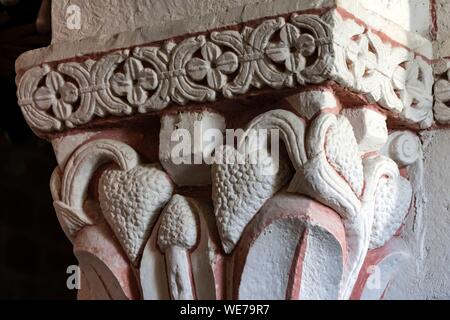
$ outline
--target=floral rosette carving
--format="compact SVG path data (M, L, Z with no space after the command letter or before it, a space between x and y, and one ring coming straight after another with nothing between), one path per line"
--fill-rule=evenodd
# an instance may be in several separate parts
M255 28L244 27L241 32L233 31L213 32L208 40L205 36L191 37L177 43L170 41L159 47L137 47L131 52L127 50L107 55L97 61L89 60L82 63L73 62L59 64L56 72L48 65L31 69L24 74L19 85L19 102L26 118L33 127L45 132L57 131L85 124L92 120L94 116L125 115L161 110L171 103L185 104L191 101L198 102L215 101L219 92L228 98L248 92L251 87L260 88L265 85L277 89L284 87L294 87L296 78L300 85L308 82L315 83L323 81L326 75L325 68L329 48L319 45L315 38L328 39L330 31L317 15L294 16L288 25L283 18L267 20ZM299 33L301 28L312 33ZM279 33L280 40L274 40ZM311 57L315 62L307 62Z
M83 62L63 62L55 66L45 65L30 69L21 76L19 83L18 98L26 119L35 130L46 132L60 131L86 124L96 116L121 116L162 110L172 103L183 105L192 102L209 102L217 100L220 95L229 98L248 93L252 89L266 87L278 89L333 80L356 92L365 94L370 102L376 102L385 108L401 115L407 122L420 123L423 128L431 125L432 83L431 68L424 60L405 49L385 42L375 33L351 20L345 20L333 10L321 17L308 14L293 14L288 22L282 17L266 20L255 26L244 26L240 31L228 30L187 38L179 42L169 41L160 46L137 46L132 51L126 50L106 54L95 61L90 59Z

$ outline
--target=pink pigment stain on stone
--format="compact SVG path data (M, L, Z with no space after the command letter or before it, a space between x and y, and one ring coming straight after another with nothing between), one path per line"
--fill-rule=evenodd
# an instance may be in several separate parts
M345 265L347 258L347 248L344 225L339 215L331 209L315 201L300 195L284 193L275 196L266 202L266 203L245 229L243 234L235 250L232 254L234 263L233 276L233 299L237 299L242 273L245 267L246 259L251 247L265 229L276 220L291 218L302 220L309 224L321 227L333 235L338 243L340 243L343 259L342 263ZM300 287L300 283L296 280L290 283L295 288L289 288L286 294L292 296ZM303 258L300 248L298 257L301 261L292 261L293 266L300 264Z
M359 274L359 276L353 290L352 294L350 298L352 300L360 300L365 287L370 276L371 275L370 270L371 267L376 266L388 256L393 250L393 243L395 242L395 238L390 241L383 247L368 251L366 258Z
M106 266L115 277L120 284L120 288L128 299L133 300L139 299L140 295L134 272L122 248L117 241L109 228L104 222L95 226L88 226L84 228L78 233L74 243L74 252L75 254L84 252L92 254Z

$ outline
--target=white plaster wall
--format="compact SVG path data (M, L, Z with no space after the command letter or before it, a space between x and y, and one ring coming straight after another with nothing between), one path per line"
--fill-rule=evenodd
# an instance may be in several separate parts
M403 237L408 243L412 256L410 261L400 272L388 289L385 296L386 299L450 299L450 190L448 186L450 179L450 130L438 130L423 133L422 137L424 144L423 183L416 197L416 214L409 216Z
M249 4L264 2L270 2L273 0L100 0L54 0L52 6L53 42L68 41L72 41L92 36L102 36L111 35L129 30L133 30L143 26L158 24L173 20L179 20L188 17L205 15L224 10L228 8ZM78 5L81 9L81 30L69 30L66 26L66 10L69 5Z
M358 0L365 8L373 11L396 23L408 31L416 32L425 37L431 39L430 31L431 21L430 0Z
M422 138L424 146L423 179L416 203L416 215L409 217L403 238L407 240L412 254L411 261L398 275L385 294L386 299L450 299L450 190L448 186L450 179L450 128L422 133ZM434 44L434 57L450 57L450 0L436 0L437 35Z

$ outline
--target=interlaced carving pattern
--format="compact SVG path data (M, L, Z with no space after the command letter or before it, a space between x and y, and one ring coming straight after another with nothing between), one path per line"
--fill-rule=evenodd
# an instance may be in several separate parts
M252 88L256 89L266 86L276 89L294 87L300 85L321 83L327 80L333 80L354 91L366 94L369 99L392 111L403 114L406 119L415 122L422 122L426 126L431 125L432 113L431 85L423 75L431 74L428 64L403 48L394 47L384 42L375 34L352 22L345 21L335 13L322 16L293 14L288 23L284 18L269 19L252 28L246 26L240 31L228 30L187 38L177 43L169 41L160 46L143 46L109 53L95 60L90 59L80 62L64 62L59 64L38 66L26 71L20 80L18 88L19 103L28 122L36 131L51 132L74 128L88 123L96 116L121 116L161 110L171 103L206 102L215 101L219 95L229 99L246 93ZM412 68L422 72L407 72ZM352 26L339 27L344 23Z

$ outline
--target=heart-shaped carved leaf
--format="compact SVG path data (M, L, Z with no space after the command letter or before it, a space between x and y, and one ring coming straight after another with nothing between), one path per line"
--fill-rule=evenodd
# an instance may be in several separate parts
M171 198L173 191L173 185L167 174L155 165L138 166L126 172L118 169L106 169L100 180L99 187L99 196L101 208L104 215L123 247L133 264L137 264L138 258L142 251L153 227L161 210Z
M383 246L393 237L395 233L401 226L407 214L411 204L412 194L412 188L410 182L401 176L395 179L384 177L380 179L375 196L374 221L371 234L370 249L378 248Z
M362 160L358 153L358 145L351 125L345 117L339 117L337 120L336 126L331 128L328 133L325 145L326 155L331 166L345 179L357 196L361 196L364 184Z
M228 146L223 149L223 157L218 157L224 160L217 164L213 165L212 171L213 187L213 197L215 213L218 227L224 249L227 254L232 251L239 240L245 227L268 199L269 199L287 183L291 175L289 166L283 160L276 163L267 151L254 152L245 158L233 148Z

